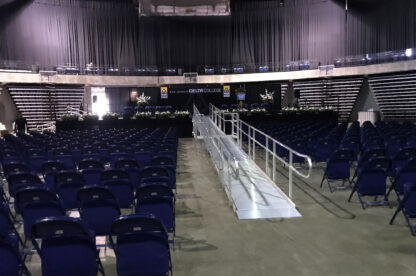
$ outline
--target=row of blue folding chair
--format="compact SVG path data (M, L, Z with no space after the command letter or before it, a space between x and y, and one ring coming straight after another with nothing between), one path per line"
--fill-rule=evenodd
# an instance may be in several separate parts
M99 272L104 276L104 270L96 246L94 236L79 219L66 217L51 217L39 221L32 227L32 241L41 258L42 264L42 275L46 276L53 275L76 275L95 276ZM117 274L121 276L134 275L140 276L172 274L172 266L167 232L159 220L151 215L129 215L118 217L111 226L110 242L115 251L117 263Z
M85 185L105 185L110 187L122 207L127 208L132 205L135 187L148 183L162 183L166 184L173 189L176 189L176 182L167 168L162 166L151 166L138 170L128 171L120 169L109 169L105 170L96 168L83 170L81 172L71 171L61 171L59 167L55 165L51 171L45 173L46 185L37 175L26 172L21 172L9 175L7 179L9 187L9 193L14 198L18 190L29 186L46 187L57 192L60 196L65 209L69 209L76 208L77 203L75 193L77 189ZM131 180L131 174L137 172L136 178Z
M89 229L94 231L95 235L108 235L110 231L110 227L115 218L121 215L120 206L113 192L107 186L85 186L80 188L76 191L76 195L81 219L85 222ZM16 194L15 203L15 210L22 215L23 220L25 240L23 244L26 246L26 242L31 239L31 230L34 223L40 219L53 216L65 216L65 211L58 196L54 193L46 188L38 187L28 187L21 190ZM173 192L168 185L146 185L137 189L135 196L135 206L136 212L152 214L159 218L170 232L174 233L175 209L175 200Z
M22 257L23 253L19 249L19 240L21 245L23 245L23 242L20 237L18 232L13 223L13 214L10 212L9 205L5 200L5 198L2 194L0 201L0 260L1 258L0 267L0 275L9 275L13 276L22 275L31 275L27 268ZM2 188L1 193L3 194Z

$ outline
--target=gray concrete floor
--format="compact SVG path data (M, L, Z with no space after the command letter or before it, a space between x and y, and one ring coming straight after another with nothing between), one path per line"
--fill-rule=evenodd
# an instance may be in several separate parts
M202 143L197 143L190 139L180 139L179 143L177 177L176 227L175 248L172 253L174 275L287 275L416 275L416 237L412 237L403 217L399 215L394 226L387 224L397 207L370 207L363 211L356 196L348 203L349 191L337 191L330 193L328 187L319 188L323 170L315 169L311 178L303 181L295 176L294 201L303 217L298 219L276 220L251 220L239 221L231 207L225 193L222 188L215 169ZM108 250L102 259L107 275L116 275L114 253ZM34 275L40 275L40 259L35 254L27 264ZM278 183L282 184L284 191L287 181L286 174L283 168L279 168Z

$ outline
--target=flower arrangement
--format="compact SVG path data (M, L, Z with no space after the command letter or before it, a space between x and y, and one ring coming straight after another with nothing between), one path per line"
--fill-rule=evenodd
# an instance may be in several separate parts
M136 114L136 118L139 119L149 118L153 115L152 114L151 112L137 112Z
M251 113L265 113L268 111L264 108L254 108L256 109L251 109Z
M273 102L274 96L274 92L268 92L266 88L265 93L266 94L260 94L260 96L263 102Z
M170 111L166 111L160 112L161 111L156 111L155 113L155 117L158 118L165 118L170 117L171 113Z
M238 108L236 109L232 109L231 112L236 113L245 114L243 113L248 113L249 110L245 108Z
M119 114L117 113L110 113L112 112L108 113L102 116L102 119L106 121L117 120L118 120L119 116Z
M186 110L187 111L178 111L178 110L174 112L174 115L177 117L185 117L190 115L190 112Z
M99 116L95 114L85 114L82 116L82 120L86 122L95 122L99 120Z
M333 112L335 111L333 107L331 106L323 106L319 107L299 107L301 108L288 107L282 108L282 113L288 114L293 113L318 113L329 112Z
M64 122L73 122L78 121L78 115L70 114L66 114L62 116L61 116L60 120Z
M145 106L148 105L149 100L150 102L151 97L149 96L145 96L143 92L139 97L136 97L137 103L137 105L141 106Z

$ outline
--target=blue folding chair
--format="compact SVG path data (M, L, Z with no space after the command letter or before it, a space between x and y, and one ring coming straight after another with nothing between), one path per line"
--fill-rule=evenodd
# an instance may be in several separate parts
M21 257L19 250L18 240L16 236L11 234L9 234L4 236L0 235L0 275L9 276L20 276L25 275L30 276L31 274L27 268L24 262Z
M84 178L87 185L98 185L100 182L100 178L101 174L104 170L104 165L98 160L83 160L79 162L78 167L82 174Z
M140 185L145 184L153 183L154 184L167 184L173 189L177 188L176 187L176 183L174 183L170 176L169 170L166 168L158 166L150 166L143 168L140 173L141 175Z
M145 185L141 187L136 190L135 198L136 202L136 213L145 213L152 214L159 218L167 230L168 232L175 233L175 199L174 194L171 188L167 185L156 184L154 185Z
M392 225L397 215L400 211L404 213L403 214L413 236L416 236L416 225L411 224L411 219L412 219L416 218L416 182L414 179L412 182L404 183L403 186L404 197L400 202L399 200L399 205L393 216L390 221L390 225Z
M176 183L176 163L172 157L168 155L156 155L152 158L150 166L157 166L162 167L168 169L169 173L169 177L171 178L173 183Z
M334 152L330 159L327 162L326 168L321 182L320 187L322 188L323 184L326 179L331 193L336 189L345 189L351 187L350 174L350 169L351 163L353 156L353 152L350 150L339 150ZM342 181L342 185L334 186L331 185L331 182L336 182L338 181ZM345 182L349 183L348 187L345 186Z
M104 270L99 257L99 250L96 249L95 238L94 234L83 225L80 219L67 217L50 217L39 221L34 224L32 228L32 242L41 258L42 276L71 276L75 275L90 276L96 276L98 271L104 276ZM42 240L40 245L37 240Z
M168 235L162 223L152 215L147 215L137 214L133 215L122 216L113 222L111 229L110 242L115 251L117 262L117 272L119 276L131 276L129 275L142 276L157 275L159 276L172 275L172 266L168 239ZM116 237L116 243L113 237Z
M36 174L26 173L18 173L7 176L7 180L9 189L8 189L11 196L14 197L16 193L19 189L22 189L29 186L44 186L44 184Z
M140 167L149 166L152 158L155 154L152 150L145 146L141 146L139 147L135 147L134 150L134 155L136 160Z
M135 187L139 186L140 180L140 168L138 163L133 159L120 159L122 160L117 160L115 163L115 168L120 169L128 173L130 179Z
M50 189L55 190L55 177L58 172L62 171L67 170L66 166L61 162L57 161L47 161L42 164L42 174L43 174L46 186Z
M132 207L134 199L134 186L132 182L128 179L116 179L112 180L102 180L101 185L108 187L112 193L113 193L116 198L118 204L119 204L120 208L128 208Z
M110 234L111 226L112 222L121 215L119 206L113 193L108 188L99 186L85 186L78 191L77 196L79 203L79 210L81 219L84 221L88 228L94 231L97 236Z
M99 151L97 149L90 147L86 147L88 148L83 148L82 153L81 161L80 162L83 160L101 160L101 157Z
M70 150L66 149L58 149L54 151L54 155L56 160L63 163L68 169L75 169L75 163L72 156L72 152Z
M396 194L399 201L400 201L400 195L401 197L404 193L404 184L407 183L411 182L416 181L416 168L412 167L404 167L397 172L391 186L390 187L387 193L387 198L393 189L394 190Z
M4 175L6 178L10 175L12 174L23 173L29 173L32 171L31 168L24 163L20 162L12 162L5 165L4 164L3 171Z
M15 202L16 210L22 214L24 226L24 236L25 234L24 246L26 246L26 242L31 238L31 230L33 225L37 220L52 216L63 216L65 215L64 211L61 206L60 202L57 196L53 193L46 189L37 187L29 187L18 191L16 195Z
M86 185L85 180L81 174L75 171L62 171L57 173L55 177L55 182L56 190L62 203L63 208L66 210L74 209L78 208L77 191L82 187Z
M357 192L358 197L363 209L364 209L368 206L383 205L389 205L388 199L386 195L386 180L387 176L385 171L382 169L373 168L371 169L365 169L361 170L358 174L356 183L354 185L348 200L349 203L352 197L355 192ZM370 197L374 197L374 201L364 201L363 198L367 196ZM383 200L378 200L378 197L383 197Z
M35 150L37 151L33 151L29 152L29 156L27 158L27 162L28 164L31 168L33 170L37 173L41 173L42 171L42 164L48 160L48 157L46 152L43 152L39 150Z

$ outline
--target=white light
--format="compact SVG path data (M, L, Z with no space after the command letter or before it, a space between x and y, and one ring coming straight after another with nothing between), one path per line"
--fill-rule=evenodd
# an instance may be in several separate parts
M411 57L413 54L413 49L409 48L407 49L406 49L405 53L406 57Z

